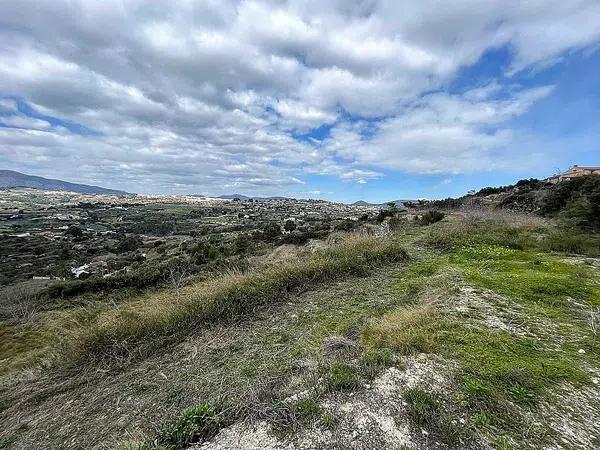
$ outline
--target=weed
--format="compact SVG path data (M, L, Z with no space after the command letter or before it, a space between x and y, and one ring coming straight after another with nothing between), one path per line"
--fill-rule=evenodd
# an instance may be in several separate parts
M308 397L294 401L290 401L286 399L274 399L267 414L267 419L276 431L284 434L295 433L302 427L316 422L322 416L322 409L319 405L316 399Z
M302 419L309 419L315 417L320 413L321 409L316 400L309 398L299 400L295 405L295 408L299 417Z
M520 403L530 403L534 400L534 396L526 387L519 384L514 384L507 389L508 394L510 395L515 402Z
M374 348L365 351L362 355L360 360L362 373L367 379L371 379L375 377L385 369L388 367L393 366L396 362L395 356L392 350L388 348Z
M495 449L498 450L513 450L513 447L509 439L505 436L499 436L494 439L493 444Z
M414 425L420 429L425 429L432 434L438 437L445 443L450 446L456 446L461 440L462 431L458 426L456 421L451 419L449 413L444 410L441 400L438 395L426 391L418 388L409 388L404 391L402 396L407 405L408 413L410 419Z
M156 444L170 450L175 450L186 448L189 444L203 441L212 437L224 426L225 422L222 416L222 412L215 406L209 403L202 403L202 404L184 409L176 420L163 426L159 431L156 440Z
M320 420L321 424L326 428L333 428L336 424L338 422L338 418L330 411L324 411L321 415Z
M329 369L328 373L326 375L325 384L327 391L349 391L359 387L359 378L357 369L355 367L345 363L335 362Z
M480 412L473 415L472 418L473 425L478 428L486 428L490 427L493 423L493 420L491 416L484 412Z

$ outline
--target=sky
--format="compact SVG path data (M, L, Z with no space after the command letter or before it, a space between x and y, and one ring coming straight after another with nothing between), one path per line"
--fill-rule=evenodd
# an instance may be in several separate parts
M220 194L279 195L349 202L458 196L472 189L512 183L523 178L543 178L573 165L600 165L600 4L597 0L454 0L451 7L442 0L293 0L115 1L22 0L0 4L0 168L147 194Z

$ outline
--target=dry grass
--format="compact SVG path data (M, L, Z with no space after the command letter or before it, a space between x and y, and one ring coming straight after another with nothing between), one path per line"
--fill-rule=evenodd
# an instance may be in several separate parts
M178 340L198 327L216 320L229 320L269 303L280 301L292 293L301 291L314 284L347 276L365 276L371 268L386 263L405 259L408 255L395 240L385 240L361 234L350 234L331 241L329 248L307 256L303 259L294 260L254 272L224 274L211 280L183 287L174 292L169 291L158 293L143 300L118 307L101 314L93 325L77 330L66 338L65 345L66 353L71 361L91 360L97 362L106 362L142 356L149 350L168 341Z
M458 215L459 221L467 225L499 224L508 225L520 228L529 228L544 227L550 224L549 220L540 216L532 214L526 214L512 211L505 209L500 209L472 206L464 206L459 210Z
M417 305L398 309L369 324L363 332L363 340L368 346L381 347L390 347L404 354L409 354L423 352L434 352L436 348L434 338L436 323L439 319L439 314L431 304L419 304Z

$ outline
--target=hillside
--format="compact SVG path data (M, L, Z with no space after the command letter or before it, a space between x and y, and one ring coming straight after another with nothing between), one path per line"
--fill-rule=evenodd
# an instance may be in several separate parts
M226 270L211 277L140 294L72 299L23 322L3 321L0 359L6 362L0 384L0 443L7 448L212 449L423 449L454 448L480 449L595 448L600 442L597 424L600 419L600 343L598 333L600 298L600 248L597 236L545 219L499 211L486 213L460 211L426 227L410 213L400 213L393 233L382 228L376 234L338 233L315 245L281 247L261 263L242 270Z
M90 185L78 184L55 179L50 179L42 177L29 175L14 171L8 170L0 170L0 189L4 188L23 187L52 191L64 191L80 193L93 194L122 195L126 195L127 192Z
M475 193L456 198L451 198L428 202L427 206L441 208L470 208L477 207L503 209L519 212L532 213L545 217L557 218L582 228L600 231L600 176L593 175L580 177L554 184L547 183L536 179L529 179L521 180L514 185L484 188Z

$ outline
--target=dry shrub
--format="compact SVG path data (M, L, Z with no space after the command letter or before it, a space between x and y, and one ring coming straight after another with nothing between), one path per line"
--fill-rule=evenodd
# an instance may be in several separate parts
M16 285L7 287L0 292L0 319L7 319L19 323L28 323L33 320L38 310L38 299L34 289L26 285Z

